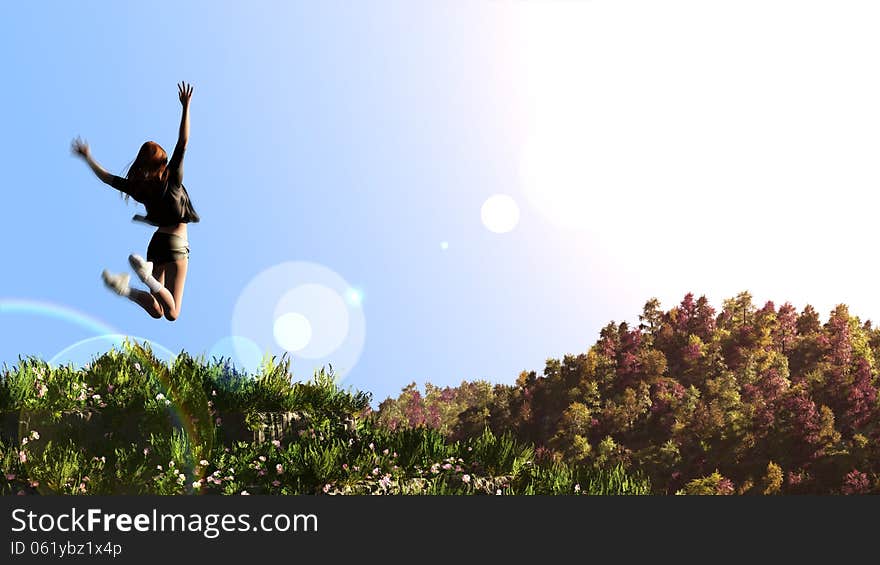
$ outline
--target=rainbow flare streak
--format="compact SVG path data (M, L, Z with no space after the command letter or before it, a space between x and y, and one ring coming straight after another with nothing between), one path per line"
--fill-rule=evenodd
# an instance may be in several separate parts
M103 321L80 311L66 306L46 301L41 301L22 299L0 299L0 315L7 314L34 314L56 319L76 325L99 334L116 334L120 333L117 329Z

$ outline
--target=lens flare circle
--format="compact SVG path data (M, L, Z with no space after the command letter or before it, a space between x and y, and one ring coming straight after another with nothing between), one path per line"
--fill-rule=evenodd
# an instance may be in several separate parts
M297 352L302 350L310 343L312 336L312 327L307 317L297 312L287 312L276 318L273 328L276 343L289 352Z
M302 358L315 359L328 356L342 345L349 331L349 309L340 293L327 286L320 284L310 283L296 287L283 295L275 308L276 326L279 320L289 315L288 324L295 325L295 329L302 333L304 329L303 322L308 325L309 335L305 343L295 349L287 348L291 351L297 351ZM303 336L296 336L300 341Z
M248 340L266 354L279 356L286 353L292 361L292 367L299 378L310 379L313 371L331 365L337 378L342 379L356 364L362 352L365 339L365 319L362 306L362 293L332 269L316 263L297 261L289 261L272 266L256 275L243 289L234 308L230 333ZM232 343L238 357L245 353L241 345Z
M489 231L501 234L511 232L517 225L520 218L520 210L515 200L507 194L496 194L489 197L484 203L481 208L481 218L484 225Z

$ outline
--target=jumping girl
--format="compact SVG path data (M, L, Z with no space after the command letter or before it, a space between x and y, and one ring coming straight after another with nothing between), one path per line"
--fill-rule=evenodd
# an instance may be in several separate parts
M138 304L155 319L163 317L170 321L176 320L180 314L190 250L187 239L187 224L200 221L182 181L183 175L183 158L189 134L189 106L193 90L192 86L184 82L178 85L182 113L177 144L169 162L165 149L151 140L142 145L125 178L110 174L92 158L88 144L78 138L71 143L73 153L83 158L99 179L145 206L147 215L135 215L133 219L158 227L148 246L146 260L136 254L129 255L129 263L139 278L148 288L149 292L131 288L128 274L111 274L105 269L101 275L108 288Z

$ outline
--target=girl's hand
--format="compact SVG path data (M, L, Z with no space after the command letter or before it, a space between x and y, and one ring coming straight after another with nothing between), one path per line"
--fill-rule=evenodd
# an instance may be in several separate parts
M183 106L188 106L193 92L193 87L186 82L182 82L178 84L179 93L179 97L180 101Z
M90 155L90 149L87 143L78 137L71 143L71 150L74 154L86 159L88 159Z

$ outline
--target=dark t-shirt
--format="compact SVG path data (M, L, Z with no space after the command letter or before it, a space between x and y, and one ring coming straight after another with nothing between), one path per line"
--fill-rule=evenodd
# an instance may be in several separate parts
M167 176L165 181L131 181L123 177L115 176L111 179L111 186L130 196L145 206L147 212L146 216L136 215L132 218L136 221L142 221L155 226L172 226L181 223L198 223L200 219L193 207L188 194L182 182L183 174L183 160L184 148L178 143L167 166Z

